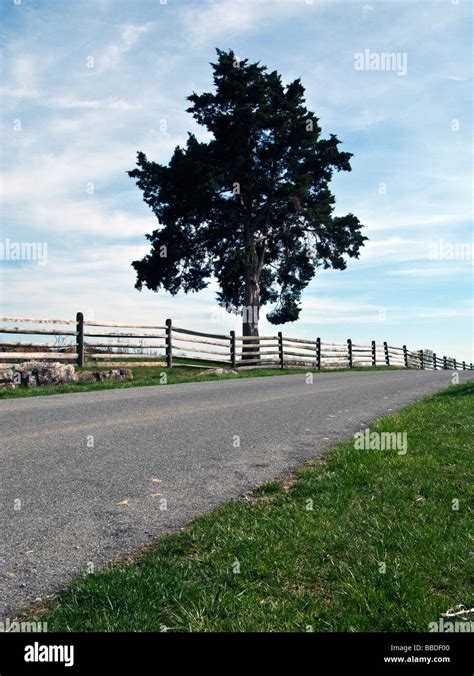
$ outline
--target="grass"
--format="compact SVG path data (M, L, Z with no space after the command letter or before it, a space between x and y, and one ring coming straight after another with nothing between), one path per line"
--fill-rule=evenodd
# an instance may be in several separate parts
M471 609L474 605L472 581L472 456L474 381L452 387L374 423L370 431L408 432L408 453L400 456L396 451L354 450L353 440L337 445L321 461L300 469L292 480L269 482L247 498L235 500L198 519L180 533L164 536L152 547L129 562L116 564L76 581L46 611L35 610L35 619L48 622L49 631L219 631L370 631L428 631L429 622L437 622L441 613L460 604ZM459 500L459 510L453 509L453 500Z
M311 372L321 373L326 371L316 371L310 368L301 369L295 368L291 369L266 368L243 370L236 375L232 374L217 375L204 373L200 376L197 369L184 366L170 369L158 366L146 366L144 367L132 367L133 380L95 382L91 383L76 383L68 385L64 385L45 387L29 388L24 385L12 390L0 389L0 399L37 396L109 389L127 388L131 387L205 381L294 374ZM351 370L393 370L397 367L379 366L381 367L356 367ZM102 368L94 367L81 369L76 367L76 371L91 371L110 370ZM201 363L197 361L195 365L209 366L205 362ZM166 381L162 382L162 373L166 374ZM343 371L348 369L333 369L331 371ZM224 368L231 368L226 364ZM216 369L221 365L217 364Z

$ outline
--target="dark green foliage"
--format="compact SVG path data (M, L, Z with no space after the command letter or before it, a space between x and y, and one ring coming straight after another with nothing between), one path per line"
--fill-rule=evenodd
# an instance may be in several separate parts
M163 289L175 294L181 289L187 292L205 289L212 274L219 283L218 301L240 308L278 303L268 317L272 323L279 324L298 319L300 296L319 266L345 269L344 256L357 257L366 237L361 234L362 225L352 213L342 217L333 217L335 199L328 187L334 171L350 171L350 153L339 151L340 142L335 135L322 139L318 119L305 107L303 87L299 79L284 87L277 72L247 60L237 61L234 52L218 51L217 63L213 64L215 93L191 94L189 113L211 133L211 141L201 143L190 133L185 148L176 147L168 167L149 161L144 153L138 152L137 168L130 172L159 221L159 227L148 236L152 250L143 259L132 263L137 273L136 288Z

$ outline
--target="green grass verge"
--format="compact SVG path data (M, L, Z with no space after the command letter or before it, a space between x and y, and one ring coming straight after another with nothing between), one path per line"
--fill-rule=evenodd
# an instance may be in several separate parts
M293 486L275 481L261 487L248 499L237 499L198 519L179 534L164 536L151 548L130 562L107 567L72 584L45 613L37 613L36 620L47 621L49 631L158 631L166 629L180 631L428 631L429 622L437 622L441 613L461 603L468 608L474 607L472 583L472 455L474 384L471 380L418 402L372 424L371 431L408 432L408 454L400 455L395 451L354 450L353 440L334 447L320 463L299 470ZM459 510L453 509L453 500L459 500Z
M0 390L0 399L17 398L99 390L110 389L122 389L131 387L180 383L185 382L194 382L280 375L286 375L311 372L322 373L329 371L314 371L310 368L302 369L283 369L270 368L252 369L240 371L237 375L229 374L220 375L203 373L202 375L197 375L197 369L184 366L170 369L163 367L147 366L132 368L133 380L96 382L92 383L75 383L70 385L30 388L23 386L13 390ZM381 367L355 367L352 371L365 370L369 371L380 370L397 370L396 367ZM91 371L104 370L108 369L90 367L76 370ZM162 373L166 373L166 382L162 382ZM333 369L331 371L343 371L348 369Z

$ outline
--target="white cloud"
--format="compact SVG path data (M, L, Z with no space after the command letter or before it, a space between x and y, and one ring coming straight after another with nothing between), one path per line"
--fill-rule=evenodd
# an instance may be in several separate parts
M136 110L142 108L142 104L132 102L114 97L110 97L106 99L96 99L92 100L80 99L68 96L60 96L46 99L45 102L48 106L60 108L73 109L100 109L105 110Z
M315 7L327 4L316 0L313 5L307 3L303 0L280 1L276 0L264 0L248 2L244 0L201 3L186 8L183 13L184 36L193 47L197 47L208 44L214 47L217 40L221 44L225 41L241 35L250 34L264 27L292 17L301 17Z
M0 94L4 96L22 98L35 98L39 96L38 85L38 63L33 56L24 55L20 57L15 57L10 61L9 77L4 79L5 86L0 89Z
M31 205L45 203L55 208L54 200L60 196L85 194L87 183L94 183L96 192L109 178L129 169L136 152L136 147L124 145L94 150L72 145L59 154L49 153L31 157L29 161L8 172L3 173L0 189L0 195L4 204L17 201L23 204L25 195L25 186L28 186L28 200Z
M120 62L122 58L135 44L141 36L149 31L152 25L150 22L146 24L138 25L129 24L122 26L120 32L120 41L109 45L103 53L99 61L99 69L106 70L116 67Z
M473 264L471 262L467 263L461 262L446 261L440 265L430 265L430 267L411 267L388 271L387 274L391 276L402 277L408 277L412 279L412 281L420 280L421 285L425 283L426 279L431 279L435 280L444 277L459 276L460 271L460 267Z

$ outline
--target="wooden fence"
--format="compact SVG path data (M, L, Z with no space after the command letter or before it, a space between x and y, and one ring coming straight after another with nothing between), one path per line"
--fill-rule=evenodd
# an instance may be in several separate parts
M79 312L74 320L0 317L0 334L5 334L5 340L0 340L0 361L7 363L35 360L73 361L80 366L110 367L115 366L190 366L200 368L223 366L240 369L274 367L309 367L319 369L389 366L403 368L472 370L474 365L445 356L440 357L428 350L411 350L405 345L399 347L373 341L369 344L353 343L350 338L344 343L323 341L320 337L310 340L285 336L280 332L276 335L264 335L257 338L240 336L231 331L227 334L207 333L176 327L170 318L161 325L99 322L87 319ZM17 336L27 337L23 341L12 340Z

